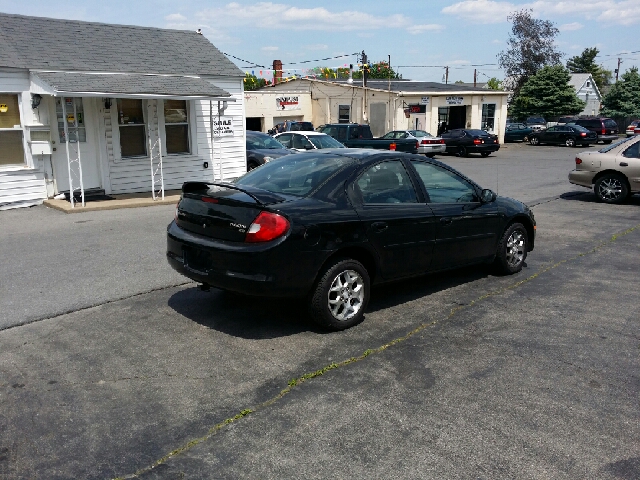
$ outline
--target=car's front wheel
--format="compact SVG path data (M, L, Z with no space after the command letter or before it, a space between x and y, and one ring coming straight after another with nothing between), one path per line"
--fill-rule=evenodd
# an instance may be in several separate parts
M574 147L576 146L576 142L574 138L567 138L565 141L565 145L568 147Z
M626 199L629 193L629 190L626 179L621 175L617 174L608 174L601 177L595 182L594 191L598 199L603 202L612 204L621 203Z
M526 228L521 223L514 223L505 231L498 245L498 249L496 257L496 265L501 273L508 274L518 273L523 267L527 254L528 246L528 236Z
M538 138L534 136L535 137L529 137L529 143L532 145L536 146L540 143Z
M458 151L457 153L459 157L468 157L468 152L466 148L467 147L461 146L458 147Z
M361 322L364 316L364 311L368 303L370 295L370 279L367 271L360 262L350 259L338 259L326 267L317 282L311 296L310 312L314 321L323 327L333 330L343 330L351 327Z

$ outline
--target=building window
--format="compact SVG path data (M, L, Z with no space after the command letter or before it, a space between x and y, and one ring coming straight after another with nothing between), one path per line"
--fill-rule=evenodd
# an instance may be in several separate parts
M79 142L86 142L86 128L84 120L83 100L79 97L65 97L63 98L56 98L56 113L60 143L66 143L65 131L64 129L66 120L71 144L72 143ZM64 102L66 111L67 118L65 120L63 113L63 107L62 102ZM75 102L75 114L77 117L77 131L75 127L74 104Z
M166 141L166 150L168 154L190 153L189 131L187 101L185 100L164 100L164 114Z
M23 131L21 122L18 98L18 94L0 94L0 166L25 164L23 137Z
M350 121L350 109L351 109L350 105L339 105L338 108L338 123L349 123Z
M495 116L496 104L482 104L482 110L481 129L489 131L493 131L495 123Z
M590 87L591 86L591 82L589 81L586 82L586 87Z
M142 100L130 99L118 99L118 121L120 137L121 157L147 156L146 145L147 143Z

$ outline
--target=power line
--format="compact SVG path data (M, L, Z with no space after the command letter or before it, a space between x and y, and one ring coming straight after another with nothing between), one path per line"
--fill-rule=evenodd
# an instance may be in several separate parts
M268 68L264 66L245 60L230 54L223 52L221 52L225 55L241 61L253 65L251 66L255 66L263 68Z
M292 65L308 63L315 62L330 60L334 59L347 57L354 56L358 55L357 51L356 53L340 55L332 57L323 58L323 59L308 60L296 62L283 63L283 65Z

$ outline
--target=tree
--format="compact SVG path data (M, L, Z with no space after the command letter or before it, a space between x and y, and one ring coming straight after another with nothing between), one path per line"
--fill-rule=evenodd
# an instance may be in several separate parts
M493 77L488 80L487 85L488 89L495 90L503 90L503 85L502 87L503 82L499 80L495 77Z
M369 63L367 66L369 75L369 79L399 79L403 78L395 72L392 67L389 67L388 62L380 61L381 62ZM335 69L327 67L315 67L311 75L315 75L319 78L324 79L345 79L349 77L349 68L341 67ZM361 79L363 66L356 66L351 77L357 79Z
M259 78L252 74L246 73L244 80L244 90L247 91L257 90L267 85L268 82L265 79Z
M567 67L571 73L590 73L600 91L606 86L610 84L612 72L595 63L595 57L598 55L599 51L596 46L592 48L586 48L581 55L570 58L567 62Z
M622 75L621 80L613 85L610 90L603 98L601 113L607 116L624 117L633 117L640 118L640 75L637 67L632 67Z
M555 50L554 43L555 38L559 31L552 22L532 18L531 11L525 9L511 14L508 18L513 24L511 33L508 42L508 49L498 54L499 65L505 70L507 77L507 87L514 91L514 96L517 96L520 90L530 77L535 74L544 66L560 64L561 54Z
M575 90L569 83L570 79L569 71L561 65L544 66L523 85L517 97L515 97L511 105L511 115L516 118L523 118L529 116L541 116L546 118L564 115L575 115L583 110L585 103L577 97Z

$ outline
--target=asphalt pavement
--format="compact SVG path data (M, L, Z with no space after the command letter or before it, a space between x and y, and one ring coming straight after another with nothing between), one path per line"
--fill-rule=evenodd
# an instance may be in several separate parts
M575 151L565 148L509 145L487 159L440 157L483 185L532 204L538 224L536 247L522 272L512 276L495 276L485 268L470 268L375 288L363 323L345 332L325 333L308 320L303 302L247 298L215 291L203 293L167 268L164 259L164 228L174 212L168 206L68 215L38 207L1 213L0 251L3 263L0 338L0 479L134 478L155 479L351 478L428 479L562 478L640 479L640 333L637 301L640 233L640 197L618 206L596 203L594 195L565 181Z

